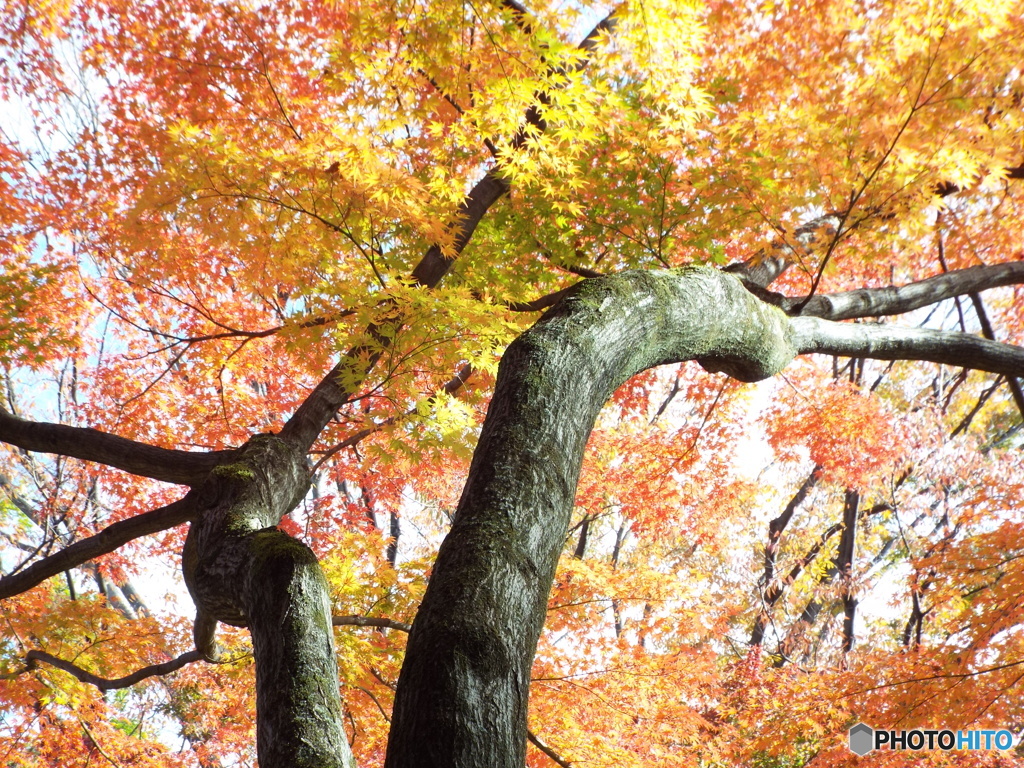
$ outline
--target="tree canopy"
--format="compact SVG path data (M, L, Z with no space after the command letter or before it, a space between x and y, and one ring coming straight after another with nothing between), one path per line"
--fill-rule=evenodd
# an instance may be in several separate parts
M6 765L239 766L295 766L657 766L1008 765L1004 750L851 753L849 727L1024 730L1024 467L1021 463L1024 360L1024 11L1016 1L624 2L617 5L459 1L51 0L0 5L0 527L0 760ZM188 589L187 617L164 607L164 595Z

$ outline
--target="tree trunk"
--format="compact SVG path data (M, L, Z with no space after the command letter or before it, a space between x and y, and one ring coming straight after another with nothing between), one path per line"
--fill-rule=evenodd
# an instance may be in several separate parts
M451 530L442 544L424 600L415 619L397 691L386 765L390 768L520 768L525 762L527 702L531 665L546 612L547 598L569 522L584 448L597 414L616 387L637 372L659 364L690 360L749 382L773 375L794 357L786 315L751 296L736 278L705 267L671 271L626 273L614 277L586 281L508 348L501 362L495 392Z
M261 768L347 768L354 764L344 732L327 585L314 553L305 545L274 527L304 496L309 483L303 452L278 437L260 434L240 450L232 463L219 466L198 490L199 517L190 526L183 559L186 583L197 606L196 646L209 657L215 655L213 632L217 621L250 628L256 664L257 704L257 751Z

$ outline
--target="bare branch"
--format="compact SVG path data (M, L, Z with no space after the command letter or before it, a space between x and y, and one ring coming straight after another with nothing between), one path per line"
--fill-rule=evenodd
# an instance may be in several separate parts
M95 535L75 542L56 553L37 562L17 573L0 579L0 600L23 592L37 585L46 579L111 551L134 539L168 529L192 519L195 513L195 493L191 492L183 498L171 504L110 525Z
M957 426L950 433L950 438L955 437L968 429L976 416L982 409L985 404L998 388L1005 381L1004 377L996 377L992 384L980 393L974 405L971 409L961 420Z
M878 325L839 323L812 317L797 317L790 320L793 334L790 340L798 354L818 353L850 357L862 357L884 360L919 360L985 371L1010 376L1024 376L1024 349L1011 345L992 341L968 334L896 327L888 325Z
M0 441L28 451L53 453L108 465L141 476L177 484L194 485L202 482L217 464L230 459L232 451L191 452L157 447L94 429L44 422L35 422L22 419L0 408Z
M591 55L596 50L598 42L602 34L610 34L614 29L617 23L617 19L616 14L626 3L620 3L607 15L595 25L578 46L582 50ZM580 63L580 67L585 66L585 61Z
M1024 261L973 267L953 271L904 285L817 295L806 301L772 294L764 295L765 300L774 303L788 313L806 317L811 316L831 320L838 320L897 315L934 304L944 300L1002 286L1024 284Z
M509 182L502 177L497 169L492 169L480 180L474 186L460 206L456 216L458 222L449 255L443 254L440 246L432 245L411 274L416 284L430 288L435 287L449 270L454 260L463 251L483 216L498 199L509 191Z
M861 512L859 492L853 489L846 489L845 494L843 514L843 526L838 551L833 560L834 567L842 579L842 590L841 595L844 612L842 646L844 654L852 651L855 641L854 626L858 602L852 589L854 556L856 551L858 519Z
M554 762L563 768L571 768L571 763L562 758L534 734L532 730L528 730L527 735L528 739L536 748L542 752Z
M994 330L986 312L983 300L978 292L971 292L969 296L971 300L984 337L990 340L996 340ZM1024 391L1016 377L1007 377L1007 382L1019 413L1024 417Z
M93 674L70 662L59 658L43 651L31 650L26 655L27 671L33 669L42 662L67 672L80 681L94 686L102 691L125 688L129 687L149 677L166 675L177 670L190 663L202 660L201 652L195 650L187 652L171 660L142 668L131 674L120 678L112 679L103 678Z
M336 616L332 617L332 626L355 626L372 627L393 629L407 633L411 631L411 625L391 619L348 615L344 616Z
M505 306L510 310L516 312L533 312L543 310L555 305L571 290L572 285L554 292L550 293L528 302L508 302Z
M886 683L873 686L867 688L846 693L840 698L845 698L884 689L917 683L944 680L962 680L1011 668L1024 665L1024 660L1007 663L963 673L938 674Z

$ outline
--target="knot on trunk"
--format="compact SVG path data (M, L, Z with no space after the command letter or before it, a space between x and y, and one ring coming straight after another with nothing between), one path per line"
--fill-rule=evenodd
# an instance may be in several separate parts
M276 435L257 435L235 453L232 461L215 467L202 485L198 487L198 515L190 526L183 553L183 571L186 584L199 612L208 620L218 621L235 626L248 626L248 600L246 585L250 583L249 572L255 560L254 539L258 532L275 527L305 495L309 482L304 453Z

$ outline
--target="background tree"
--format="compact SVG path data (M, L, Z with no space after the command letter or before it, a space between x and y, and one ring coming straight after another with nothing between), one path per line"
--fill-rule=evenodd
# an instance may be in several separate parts
M8 109L0 144L2 439L2 753L8 765L237 765L304 765L423 765L844 764L849 725L1021 728L1021 416L1024 412L1020 258L1024 20L1016 3L625 4L615 7L430 2L252 3L209 0L135 2L7 4L0 15L0 85ZM162 609L149 573L179 561L197 610L194 623ZM930 753L912 759L997 765L1001 755Z

